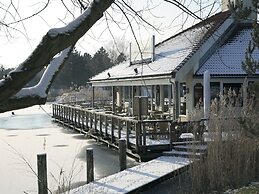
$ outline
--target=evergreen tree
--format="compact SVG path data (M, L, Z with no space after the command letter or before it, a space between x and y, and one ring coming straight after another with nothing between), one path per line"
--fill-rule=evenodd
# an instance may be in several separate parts
M102 46L94 55L92 60L93 72L95 74L96 74L100 72L113 66L113 63L112 63L108 53Z
M126 61L127 57L126 56L122 51L118 56L115 61L115 64L118 64L122 62Z

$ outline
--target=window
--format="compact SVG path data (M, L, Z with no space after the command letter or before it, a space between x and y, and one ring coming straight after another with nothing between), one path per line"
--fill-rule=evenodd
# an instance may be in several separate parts
M224 83L223 85L224 91L224 96L226 93L227 95L230 88L233 92L234 90L236 94L239 94L242 84L240 83Z
M219 98L220 92L220 82L212 82L210 83L211 95L211 100L215 99L216 98L220 99Z
M201 83L197 83L196 85L195 83L194 90L194 106L201 106L201 104L203 100L203 87Z

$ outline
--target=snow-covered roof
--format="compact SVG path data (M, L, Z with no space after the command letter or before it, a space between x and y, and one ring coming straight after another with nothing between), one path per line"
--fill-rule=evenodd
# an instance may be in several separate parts
M147 60L148 62L142 63L134 63L130 65L129 61L119 64L108 69L96 75L89 80L93 81L97 81L101 80L131 78L150 76L169 75L173 72L178 70L193 54L201 45L229 16L229 12L222 12L211 17L172 37L160 43L155 46L155 61Z
M242 63L245 59L245 53L251 39L251 34L253 30L253 26L239 26L234 30L234 34L231 35L227 41L216 50L200 68L196 73L196 75L201 76L207 70L209 70L211 75L215 77L216 76L246 76L247 74L242 68ZM253 58L259 60L259 52L257 48L253 53ZM259 75L259 70L255 73Z

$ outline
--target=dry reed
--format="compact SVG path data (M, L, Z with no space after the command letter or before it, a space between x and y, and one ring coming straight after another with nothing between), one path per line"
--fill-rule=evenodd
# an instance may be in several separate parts
M230 188L237 188L259 178L259 125L258 102L256 102L255 93L250 92L249 99L251 100L243 100L246 94L242 93L238 95L233 91L229 90L227 95L221 96L219 100L214 100L211 106L211 109L207 135L208 145L207 156L201 161L197 162L191 167L192 193L220 193Z

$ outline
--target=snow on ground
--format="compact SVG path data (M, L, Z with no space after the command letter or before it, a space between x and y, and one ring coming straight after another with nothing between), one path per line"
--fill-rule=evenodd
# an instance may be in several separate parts
M10 111L5 112L0 114L0 118L5 117L10 117L8 116L12 115L12 111L14 114L13 116L18 115L23 115L38 114L45 113L52 114L52 105L48 103L44 104L46 105L37 105L31 106L31 107L26 109L22 109Z
M162 156L150 161L131 168L125 170L115 174L101 179L85 185L71 191L70 190L70 194L95 194L99 193L112 194L127 193L142 186L154 181L172 172L188 165L192 163L190 159L179 157L174 157Z

